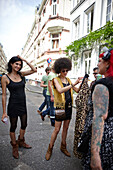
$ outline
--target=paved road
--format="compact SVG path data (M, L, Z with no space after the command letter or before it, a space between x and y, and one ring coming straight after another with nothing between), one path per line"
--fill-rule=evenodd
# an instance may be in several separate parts
M65 156L60 150L61 134L61 130L60 132L55 143L53 151L53 154L49 162L45 160L45 156L50 139L51 134L54 128L50 126L50 121L48 117L47 117L45 121L43 123L36 111L39 106L43 100L43 96L40 94L31 92L27 90L26 91L27 102L28 116L28 125L25 137L27 142L28 143L32 145L32 149L28 150L27 150L20 148L19 151L20 158L17 160L12 157L12 149L10 144L9 131L9 123L6 125L1 122L0 123L0 170L82 170L82 168L80 162L77 158L74 157L73 152L73 140L74 132L75 112L75 108L73 111L73 116L70 125L67 140L67 145L68 149L71 154L71 158ZM41 91L41 89L37 87L28 86L26 86L35 91ZM0 97L0 118L2 114L1 94ZM18 120L18 127L16 131L16 136L17 138L19 131L20 123Z

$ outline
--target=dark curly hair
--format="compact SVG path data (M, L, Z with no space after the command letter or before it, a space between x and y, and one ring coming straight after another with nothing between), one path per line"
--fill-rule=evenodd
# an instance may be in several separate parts
M71 70L72 64L71 60L69 58L63 57L65 58L60 58L55 61L54 66L55 73L59 74L63 68L64 69Z
M9 61L7 66L8 66L7 70L10 74L12 72L12 68L11 64L12 64L18 61L21 61L21 67L19 71L22 69L23 65L23 61L19 58L16 56L12 57ZM19 72L18 71L18 73L19 73Z

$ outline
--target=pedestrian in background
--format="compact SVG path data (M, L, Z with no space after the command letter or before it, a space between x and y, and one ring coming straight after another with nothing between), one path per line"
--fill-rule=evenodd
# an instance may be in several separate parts
M7 67L8 74L2 76L2 99L3 113L1 121L4 123L6 123L5 122L4 118L8 118L9 115L10 125L10 136L12 148L13 157L17 159L19 158L18 147L23 147L27 149L29 149L32 147L27 144L26 144L24 136L27 125L27 114L26 101L25 90L24 92L25 87L25 83L23 77L31 74L37 71L35 67L27 61L18 55L18 56L13 57L9 60L8 65L8 69ZM15 131L17 127L18 116L19 118L20 116L21 126L20 131L20 135L18 136L18 140L16 140ZM7 109L7 113L6 110L6 89L7 87L10 93L10 95ZM27 71L21 71L23 64L23 60L31 69Z
M80 79L76 79L78 80L73 84L71 83L70 79L66 77L69 70L71 70L72 64L70 59L66 58L60 58L56 60L54 64L54 69L56 74L58 74L60 75L53 79L54 98L54 105L55 109L65 109L65 118L63 119L55 119L55 128L51 136L50 144L49 144L47 152L45 157L47 161L48 160L51 158L53 147L58 134L61 128L62 122L63 124L62 137L60 149L65 155L70 157L71 156L69 152L67 151L66 146L66 142L67 134L69 126L70 121L72 116L72 110L73 94L73 90L76 91L79 89L74 86L80 82Z
M93 73L95 80L91 82L90 87L91 90L93 84L96 82L98 73L98 67L94 67L96 68L93 68Z
M43 76L41 82L40 86L43 87L43 91L44 101L43 102L37 111L40 115L41 115L41 113L44 108L47 104L47 94L46 96L47 91L48 81L48 76L51 70L51 69L52 68L48 67L45 69L46 75ZM44 122L44 118L41 116L41 117Z
M43 121L46 115L50 115L51 126L54 126L55 124L55 116L54 101L54 93L52 85L52 81L54 77L55 78L57 76L54 72L54 63L51 67L51 71L49 75L48 74L48 79L47 94L46 92L47 98L47 109L40 113L42 119Z
M86 170L91 170L89 169L96 170L112 170L113 168L113 48L99 55L99 61L98 66L99 70L99 74L104 75L105 78L100 79L97 81L95 83L92 87L92 92L91 90L92 95L93 107L93 116L91 132L92 136L89 142L89 149L87 153L88 154L84 154L83 161L83 169ZM86 129L89 125L90 123L89 119L86 123Z

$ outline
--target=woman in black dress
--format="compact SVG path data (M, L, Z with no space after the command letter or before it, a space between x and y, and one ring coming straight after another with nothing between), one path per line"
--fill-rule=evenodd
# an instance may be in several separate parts
M24 139L25 130L27 126L27 116L26 101L25 90L24 92L25 85L25 81L24 76L30 75L31 74L37 71L35 67L31 65L31 64L21 57L19 56L15 56L10 59L8 63L8 70L7 68L8 74L2 76L2 103L3 109L2 122L5 123L4 120L4 118L8 118L9 115L10 123L10 134L11 142L10 142L13 148L13 157L17 159L19 158L18 150L18 146L21 147L27 148L28 149L32 147L25 143L25 137ZM18 116L20 117L21 122L20 135L18 136L18 140L16 141L15 131L17 126ZM6 113L6 89L7 87L10 93L9 101L7 111ZM19 72L21 70L23 65L23 60L31 69L32 70L24 71Z

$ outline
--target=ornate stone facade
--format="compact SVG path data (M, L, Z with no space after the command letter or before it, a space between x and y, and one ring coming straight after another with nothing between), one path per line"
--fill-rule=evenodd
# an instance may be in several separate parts
M0 44L0 75L4 73L6 73L6 69L7 59L3 50L3 47L1 43Z
M69 45L70 41L70 0L63 1L61 0L42 0L40 7L37 7L35 11L35 19L32 28L25 45L22 51L21 55L37 67L37 74L32 74L32 79L42 80L41 79L43 74L45 74L45 69L49 64L47 63L47 59L52 59L52 64L57 58L62 57L66 57L65 48ZM23 68L25 69L28 67L26 66Z

